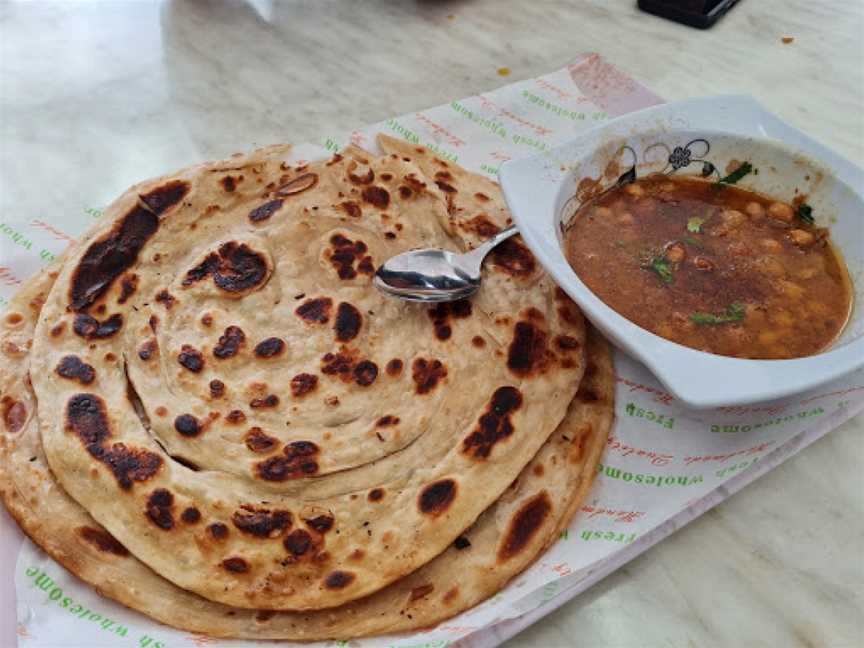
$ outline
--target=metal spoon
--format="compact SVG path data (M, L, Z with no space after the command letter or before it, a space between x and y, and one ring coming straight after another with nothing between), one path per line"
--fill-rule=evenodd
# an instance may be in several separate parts
M483 260L494 247L518 232L516 226L512 226L497 234L469 252L461 254L439 249L423 249L408 251L388 259L376 272L373 281L374 285L385 294L404 300L422 302L446 302L466 298L478 290L481 282L481 268Z

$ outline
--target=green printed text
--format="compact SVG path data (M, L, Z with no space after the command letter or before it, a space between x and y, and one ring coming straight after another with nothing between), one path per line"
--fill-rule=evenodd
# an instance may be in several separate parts
M34 566L28 568L25 572L26 576L31 579L31 584L45 592L48 599L77 617L98 625L102 630L110 632L122 637L126 637L128 632L127 628L106 617L75 602L72 598L65 596L63 591L46 572Z
M418 135L391 117L385 123L386 126L409 142L415 144L419 144L420 140Z
M560 116L572 120L585 120L587 116L586 113L567 109L552 102L550 102L535 94L527 90L523 90L522 94L529 102Z
M0 223L0 233L12 240L16 244L28 250L30 250L32 246L32 242L19 232L6 223Z
M638 407L632 403L628 403L624 408L626 413L630 416L636 418L642 418L648 421L653 422L669 429L674 429L675 418L666 416L653 411Z
M505 139L507 135L506 130L503 125L493 119L489 119L475 113L456 101L452 101L450 107L455 111L469 120L475 123L501 138Z
M797 413L771 419L766 421L749 424L727 424L721 425L717 424L711 426L711 432L718 433L730 433L747 432L758 429L768 427L785 425L789 423L821 415L825 413L822 407L817 407L812 409L803 411Z
M601 540L626 544L632 543L637 535L636 533L618 533L611 531L604 532L600 531L585 530L580 533L580 537L586 541Z
M515 144L520 145L528 146L540 151L547 151L549 147L546 143L536 138L532 138L517 134L513 134L512 140Z
M419 144L424 146L437 155L452 162L458 162L458 155L455 154L445 149L433 141L421 141L419 135L394 119L390 118L385 122L385 126L402 137L407 141L414 144Z
M701 474L695 475L686 475L670 476L635 473L622 470L611 466L599 464L598 471L608 477L638 484L652 485L657 487L672 486L687 486L703 482L703 477Z
M345 146L338 143L333 139L328 137L324 142L324 148L329 151L334 152L338 152L342 150Z
M559 589L559 581L554 581L545 585L542 590L542 600L546 602L552 599L557 593Z
M729 466L728 466L716 471L716 476L721 478L725 477L749 467L758 461L759 457L752 457L754 458Z

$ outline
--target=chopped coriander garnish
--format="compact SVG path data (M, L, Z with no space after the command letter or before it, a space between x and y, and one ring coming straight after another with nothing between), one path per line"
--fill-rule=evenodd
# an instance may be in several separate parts
M805 203L802 203L797 206L796 216L801 220L811 225L815 224L815 219L812 213L812 207Z
M753 166L748 162L744 162L737 169L726 176L716 181L715 186L726 184L730 185L734 184L753 171Z
M674 279L672 267L668 260L664 257L663 253L652 250L645 250L640 255L640 267L655 273L665 285L672 283Z
M724 313L718 314L696 312L691 315L690 320L699 325L719 325L723 324L743 321L745 314L745 308L742 303L731 303Z
M686 243L697 249L704 249L704 245L696 239L688 236L683 239L685 243Z
M667 284L672 283L673 279L672 269L670 264L666 259L655 257L651 262L648 268L657 274L662 282Z
M706 218L696 217L691 217L687 222L686 228L688 232L696 233L700 233L702 226L705 222Z

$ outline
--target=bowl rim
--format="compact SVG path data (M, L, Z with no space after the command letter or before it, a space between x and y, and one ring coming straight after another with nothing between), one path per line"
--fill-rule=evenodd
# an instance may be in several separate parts
M827 383L864 366L864 336L813 356L780 360L743 359L700 351L655 335L624 317L600 300L581 280L566 261L557 236L561 194L571 172L555 160L589 158L598 148L594 141L624 140L661 132L670 134L692 132L746 138L755 144L761 143L793 154L803 154L824 168L826 177L838 180L863 202L864 170L772 115L748 95L729 95L685 100L657 106L616 118L544 153L507 162L499 168L499 179L505 199L526 244L556 281L580 307L588 318L618 346L645 365L677 399L694 408L740 405L782 398ZM554 245L549 244L549 230L554 234ZM589 152L572 154L581 147Z

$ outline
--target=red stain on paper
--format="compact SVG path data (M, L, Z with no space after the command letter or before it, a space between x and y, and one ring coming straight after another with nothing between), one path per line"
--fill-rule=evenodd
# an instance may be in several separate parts
M671 404L675 399L671 394L653 387L644 385L616 375L616 382L621 383L627 387L631 393L642 391L653 395L652 401L667 405Z
M735 452L717 455L688 456L684 457L683 462L688 465L699 462L722 462L740 455L748 456L760 453L767 449L776 442L772 440L764 442L746 449L740 450Z
M561 576L566 576L572 573L572 569L570 567L567 563L560 563L551 567L552 570Z
M75 242L74 238L51 225L39 219L33 219L30 225L44 230L51 234L56 239L71 242Z
M614 435L610 435L607 440L607 445L611 450L615 450L622 456L632 456L649 460L651 465L660 466L668 465L676 456L669 454L658 453L628 445L619 441Z
M547 135L553 132L551 129L545 127L527 120L507 109L499 106L494 102L482 95L477 96L484 108L491 110L502 116L507 118L533 131L538 135Z
M448 130L443 126L434 122L428 117L420 113L416 113L417 120L428 126L430 130L433 134L446 140L448 144L457 147L464 145L466 142Z
M800 402L801 405L804 405L818 399L825 398L831 396L842 396L856 391L860 391L864 390L864 386L856 386L848 389L837 391L827 393L818 395L805 399Z
M533 79L534 81L539 87L552 93L562 100L567 100L574 99L572 94L553 84L541 77ZM574 98L576 102L583 102L588 101L584 96L578 96Z
M603 507L586 505L581 508L582 512L586 514L588 519L603 516L610 517L615 522L631 523L645 515L645 511L635 511L612 509Z
M440 625L433 629L440 631L445 632L451 635L463 635L477 630L480 626L468 625ZM428 644L431 645L438 645L436 644Z
M567 68L574 83L585 97L614 117L643 108L664 103L663 99L643 86L614 66L608 63L596 54L591 54L579 62L571 65Z
M0 281L2 281L4 285L20 285L23 281L13 273L12 269L5 266L0 266Z

